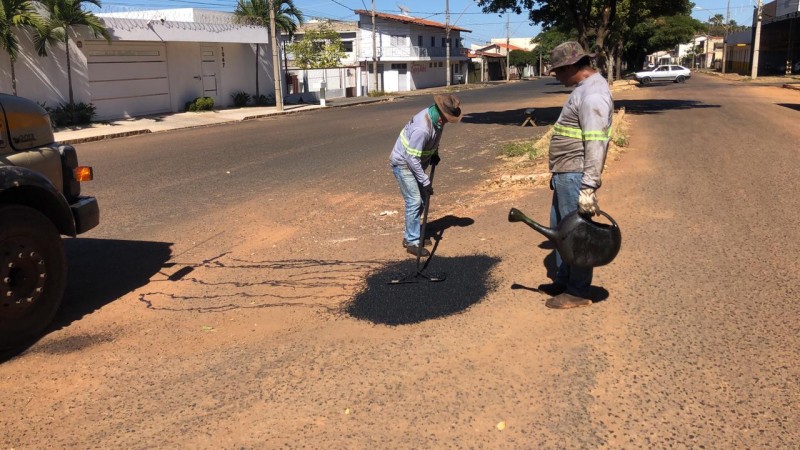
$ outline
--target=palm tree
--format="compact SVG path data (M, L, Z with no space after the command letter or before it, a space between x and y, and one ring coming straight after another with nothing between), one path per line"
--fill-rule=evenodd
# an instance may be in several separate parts
M288 33L290 37L295 33L299 25L304 24L304 17L301 11L295 7L293 0L238 0L237 6L234 12L235 18L234 20L238 23L268 28L270 23L270 6L274 1L275 15L275 25L276 31L279 30ZM256 45L256 96L259 97L258 69L258 45Z
M74 102L71 73L70 33L74 33L73 28L77 26L87 26L95 37L103 37L110 43L111 37L100 19L92 13L83 9L83 3L89 3L99 8L101 4L100 0L38 0L44 7L48 15L39 28L37 35L34 40L36 49L40 56L47 56L46 49L47 44L53 45L58 42L64 43L66 48L67 69L69 92L69 105L74 107Z
M19 42L15 34L15 29L24 26L29 26L38 27L41 23L40 18L36 12L31 2L27 0L2 0L2 8L0 8L0 43L3 49L8 53L10 60L12 87L13 94L17 96L17 90L15 68L15 62L19 54Z

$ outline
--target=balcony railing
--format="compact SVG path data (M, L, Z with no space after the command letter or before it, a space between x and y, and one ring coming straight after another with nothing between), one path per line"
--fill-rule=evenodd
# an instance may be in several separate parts
M389 47L377 47L378 58L423 58L446 57L446 48L440 47L428 48L430 47L408 46L393 46ZM450 48L450 56L453 58L462 56L457 48ZM364 49L363 57L367 59L372 58L372 48Z

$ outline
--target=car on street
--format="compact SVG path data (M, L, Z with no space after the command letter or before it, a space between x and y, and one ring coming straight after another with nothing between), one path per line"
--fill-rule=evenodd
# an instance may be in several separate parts
M651 69L634 73L631 77L638 81L643 85L647 85L653 82L666 81L671 81L677 83L682 83L691 77L691 70L679 65L662 65Z

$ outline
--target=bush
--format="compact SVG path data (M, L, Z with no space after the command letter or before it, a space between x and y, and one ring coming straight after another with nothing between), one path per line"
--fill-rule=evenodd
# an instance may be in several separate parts
M273 95L266 96L262 94L258 96L254 95L252 97L254 101L257 106L274 106L277 104Z
M530 160L534 159L539 156L540 150L536 143L536 142L524 140L526 141L517 141L504 144L502 150L503 154L508 157L519 157L527 154Z
M48 112L53 127L59 127L79 125L91 123L92 119L95 115L96 111L96 107L91 103L87 104L81 102L76 104L63 103L54 108L49 107L44 103L39 104Z
M231 96L233 100L234 106L238 107L242 107L246 106L251 99L251 95L243 91L236 91Z
M185 110L193 112L196 111L208 111L213 110L214 106L214 102L213 98L209 97L198 97L193 100L185 104Z

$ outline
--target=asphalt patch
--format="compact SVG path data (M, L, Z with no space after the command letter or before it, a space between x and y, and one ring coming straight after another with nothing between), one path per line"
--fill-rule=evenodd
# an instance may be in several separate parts
M473 255L469 256L448 258L435 256L423 273L438 274L446 274L446 280L438 282L430 282L423 280L417 283L389 284L391 280L401 278L416 271L416 260L412 259L388 265L368 275L365 286L344 308L345 313L357 319L388 325L408 325L461 313L473 305L479 303L497 285L492 280L490 275L492 268L501 260L485 255Z

